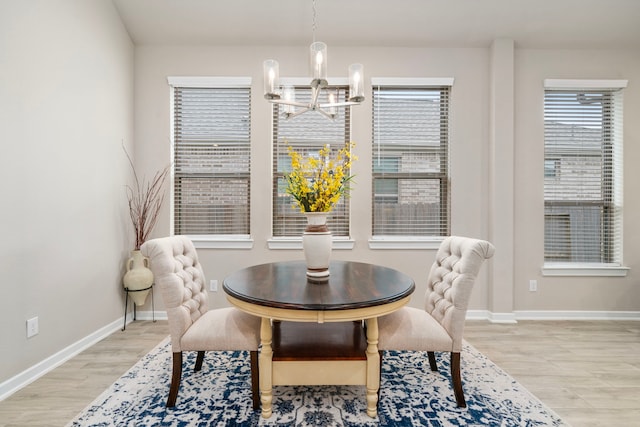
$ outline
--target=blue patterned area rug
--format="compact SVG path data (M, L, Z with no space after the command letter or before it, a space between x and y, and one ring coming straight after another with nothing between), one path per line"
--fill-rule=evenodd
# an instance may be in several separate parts
M468 408L457 408L449 377L448 355L436 355L440 372L430 372L427 354L419 352L387 352L384 357L378 418L367 417L364 386L274 386L273 416L264 420L258 412L253 412L250 394L250 370L248 352L208 352L201 372L194 373L195 353L187 353L181 387L175 409L165 408L171 373L171 352L169 340L165 339L75 418L67 426L219 426L424 426L437 427L460 426L498 426L503 427L568 426L559 417L507 374L466 342L462 355L463 384Z

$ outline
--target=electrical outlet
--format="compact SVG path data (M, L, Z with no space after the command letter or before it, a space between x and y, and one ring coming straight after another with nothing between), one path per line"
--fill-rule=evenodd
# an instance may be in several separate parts
M33 337L39 333L39 330L38 317L34 317L32 318L27 320L26 325L27 323L27 338Z
M218 280L210 280L210 291L217 292L218 290Z
M536 292L537 290L537 280L530 280L529 283L529 291L532 292Z

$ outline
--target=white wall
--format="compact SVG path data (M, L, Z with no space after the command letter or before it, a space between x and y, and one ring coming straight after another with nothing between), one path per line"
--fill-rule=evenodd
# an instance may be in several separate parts
M133 45L110 0L2 1L0 11L0 196L2 206L0 213L0 383L123 316L122 276L124 263L131 245L124 187L130 174L121 143L123 139L133 152ZM39 335L26 339L26 319L39 317Z
M502 40L487 49L353 48L329 46L329 77L345 77L350 62L364 63L366 77L453 77L451 135L452 233L484 238L500 243L494 258L484 269L473 295L470 308L515 317L514 313L533 310L590 311L640 311L640 291L635 267L640 244L634 237L639 231L634 216L639 206L637 168L633 167L640 154L635 147L640 129L636 117L640 112L638 86L640 67L638 51L582 51L522 50L509 41ZM625 263L632 268L627 278L566 278L541 276L543 240L543 159L542 82L544 78L625 78L631 80L625 94L625 198ZM170 120L168 76L249 76L253 78L252 105L252 200L251 233L256 243L252 250L199 250L207 278L220 280L235 270L251 264L303 257L300 251L269 250L271 179L270 105L262 97L262 60L269 58L279 59L281 77L307 77L307 46L202 47L140 46L136 50L136 143L148 175L170 161ZM434 250L393 251L368 249L371 226L371 179L369 169L371 158L371 96L364 103L352 109L353 136L359 161L353 166L357 181L352 194L352 237L357 241L354 250L334 251L332 257L378 263L397 268L411 275L419 285L411 304L421 307L426 275L434 256ZM155 237L169 234L169 206L165 206L164 214L155 232ZM224 292L211 294L213 306L226 305ZM530 279L538 280L539 291L531 294L527 288ZM507 156L496 151L508 149Z
M277 260L302 258L302 251L268 250L267 244L271 231L271 159L270 122L271 106L262 97L262 61L266 58L277 58L280 62L281 75L287 77L305 77L307 73L307 47L248 47L244 48L206 47L163 47L141 46L136 48L136 139L140 156L146 160L147 175L170 160L170 120L168 76L249 76L253 78L252 104L252 198L251 233L255 242L253 250L199 250L207 278L221 280L235 270L248 265ZM489 63L486 49L341 48L329 46L329 76L346 77L350 62L363 62L367 77L455 77L452 99L451 155L452 159L452 232L459 234L487 238L487 173L488 115L487 108ZM334 250L332 257L377 263L397 268L410 274L419 285L413 305L420 306L428 268L433 260L434 251L407 251L369 250L368 243L371 227L371 127L371 103L370 95L365 104L352 108L353 138L357 145L355 150L360 159L353 165L356 177L351 199L352 213L352 236L356 242L354 250ZM165 213L155 231L155 236L169 235L169 206L165 206ZM212 306L226 305L224 292L212 293ZM474 307L485 307L483 292L474 295ZM486 280L480 280L479 288L486 287Z
M640 210L640 170L637 165L640 158L640 51L620 50L601 51L597 50L548 50L524 49L516 51L515 85L516 89L515 182L517 191L515 210L516 223L515 236L515 306L516 310L640 311L640 238L640 222L637 217ZM624 92L624 239L623 253L624 263L630 269L627 277L542 277L540 268L543 262L543 219L544 203L542 195L543 183L542 165L544 154L544 138L542 118L543 104L543 82L544 78L585 79L628 79L628 85ZM538 292L528 292L528 283L530 279L538 280Z

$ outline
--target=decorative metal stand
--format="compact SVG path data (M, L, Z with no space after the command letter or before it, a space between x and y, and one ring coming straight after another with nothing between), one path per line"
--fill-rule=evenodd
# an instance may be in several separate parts
M124 290L126 294L125 298L124 319L124 324L122 330L124 332L126 328L127 312L129 296L129 293L145 291L150 289L152 308L152 321L155 322L155 311L153 293L153 284L147 288L135 290L130 290L125 287ZM133 320L136 321L136 304L132 300L133 308Z

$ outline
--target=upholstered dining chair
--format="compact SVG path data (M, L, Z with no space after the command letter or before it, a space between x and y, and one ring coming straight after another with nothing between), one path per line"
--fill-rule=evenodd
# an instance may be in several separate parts
M149 258L155 285L160 288L167 314L173 355L172 379L166 406L174 408L180 386L183 362L183 351L197 351L195 371L199 371L203 363L205 351L249 351L251 363L251 382L253 409L259 408L258 357L260 318L250 315L230 307L210 310L208 306L208 295L205 285L205 277L194 246L190 239L184 236L173 236L146 241L141 247L142 254Z
M466 407L462 384L460 368L461 354L465 319L472 288L484 260L493 257L495 247L487 241L457 236L451 236L444 239L436 254L436 258L429 272L424 302L425 310L410 307L406 307L378 319L379 333L379 348L382 362L383 350L426 351L432 372L438 370L434 352L450 352L450 368L455 398L458 407Z

